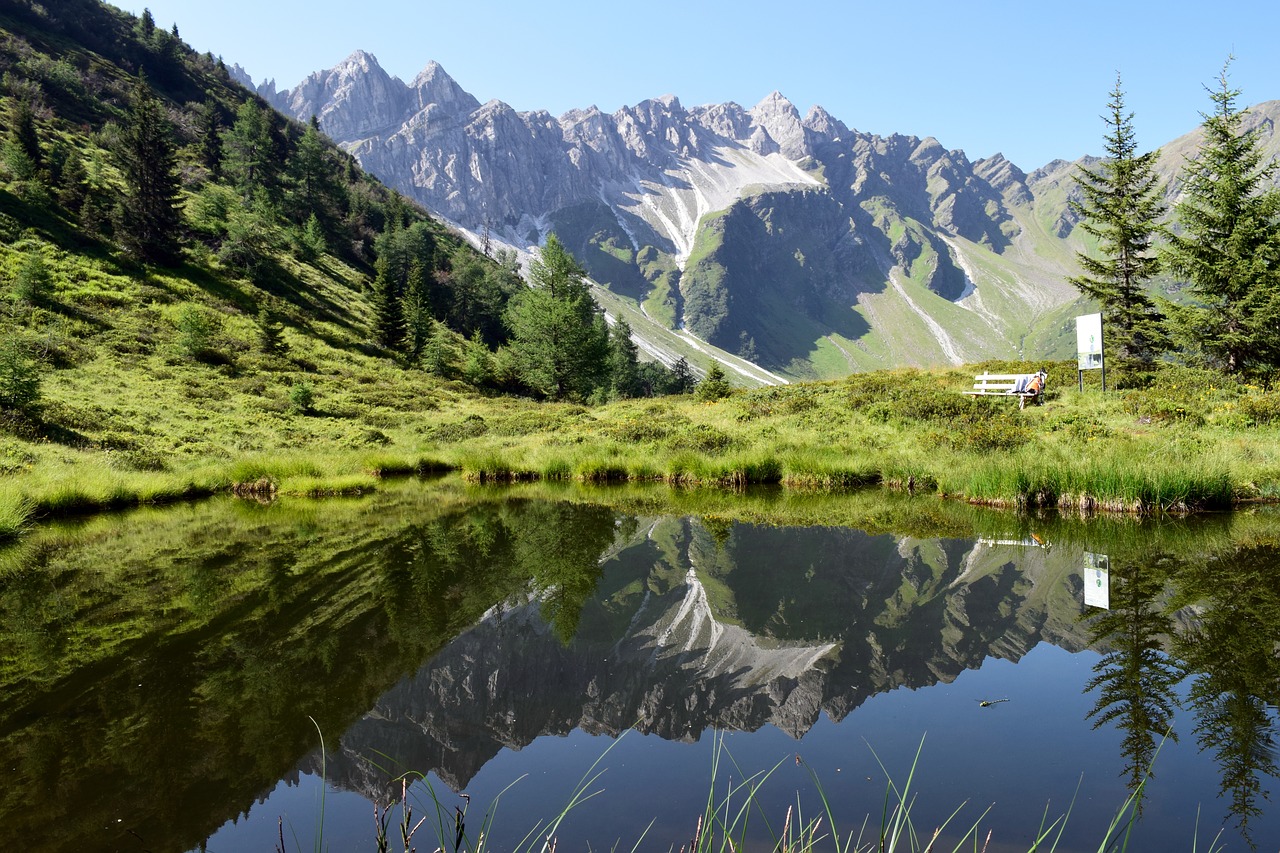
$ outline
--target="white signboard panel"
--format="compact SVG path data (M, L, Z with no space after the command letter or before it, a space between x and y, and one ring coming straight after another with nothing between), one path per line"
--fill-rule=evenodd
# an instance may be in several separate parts
M1076 316L1076 325L1078 361L1078 370L1099 369L1103 367L1103 353L1102 316L1100 312L1095 314Z
M1098 554L1084 551L1084 600L1086 605L1105 609L1109 609L1109 556L1105 554Z

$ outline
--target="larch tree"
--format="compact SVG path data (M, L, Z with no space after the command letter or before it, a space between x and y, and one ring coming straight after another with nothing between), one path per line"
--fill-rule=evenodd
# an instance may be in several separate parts
M587 398L598 385L608 366L608 340L595 321L598 307L591 295L584 271L553 233L548 238L539 258L531 262L529 287L513 296L507 308L506 321L512 333L511 347L517 361L522 380L531 388L551 399Z
M1166 256L1171 271L1187 280L1194 303L1169 309L1176 331L1190 351L1199 351L1208 363L1236 376L1271 376L1280 365L1280 191L1272 183L1278 163L1265 161L1256 129L1244 129L1245 110L1235 106L1241 91L1231 88L1228 81L1229 59L1219 76L1218 87L1209 91L1214 107L1202 124L1204 139L1196 156L1182 169L1183 195L1175 210L1178 231L1171 236Z
M222 141L224 155L223 170L247 202L260 192L271 194L275 192L279 170L279 164L276 159L268 113L254 101L245 101L239 108L234 123L226 133Z
M1160 353L1170 346L1162 315L1148 293L1146 284L1159 272L1161 263L1152 241L1162 231L1160 222L1166 210L1155 168L1159 151L1139 153L1133 126L1133 114L1127 111L1119 74L1104 117L1108 127L1104 142L1106 157L1092 170L1080 167L1076 181L1083 197L1070 205L1081 217L1081 228L1096 239L1098 254L1076 253L1084 274L1068 279L1080 292L1100 302L1106 338L1116 363L1124 370L1148 370Z
M300 138L295 149L287 161L285 176L288 189L289 212L296 223L304 223L313 215L319 218L323 224L331 221L336 217L338 189L333 179L334 167L330 160L325 142L318 128L310 123Z

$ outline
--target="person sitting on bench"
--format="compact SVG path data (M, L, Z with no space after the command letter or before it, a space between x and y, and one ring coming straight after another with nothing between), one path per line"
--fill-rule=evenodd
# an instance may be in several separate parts
M1035 397L1040 395L1044 389L1047 378L1047 372L1043 369L1034 374L1024 375L1017 380L1014 389L1009 393L1016 394L1021 394Z

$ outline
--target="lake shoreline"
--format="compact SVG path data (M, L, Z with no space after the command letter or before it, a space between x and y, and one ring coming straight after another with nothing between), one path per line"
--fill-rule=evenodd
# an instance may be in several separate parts
M386 477L451 472L475 482L665 483L672 488L736 489L773 484L789 490L850 491L873 487L915 495L930 494L990 507L1018 510L1054 508L1083 514L1182 514L1280 502L1280 395L1209 371L1165 365L1142 388L1104 393L1097 387L1051 386L1042 405L1020 410L1007 398L972 398L963 393L977 366L949 369L880 371L835 381L733 391L714 401L688 395L619 401L595 406L482 396L456 389L445 406L382 413L373 439L360 421L319 414L293 415L287 430L259 435L248 448L186 447L181 434L156 430L146 448L120 451L104 444L68 448L34 436L4 449L15 462L0 469L0 539L13 538L38 519L231 493L256 501L282 496L341 496L378 489ZM304 452L286 442L305 433L313 436ZM1053 375L1063 375L1073 364L1054 364Z

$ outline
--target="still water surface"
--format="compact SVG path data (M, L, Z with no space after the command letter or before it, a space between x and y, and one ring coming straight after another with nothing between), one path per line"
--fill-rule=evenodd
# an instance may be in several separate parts
M1071 812L1057 850L1092 850L1150 767L1129 850L1204 850L1217 832L1228 850L1280 850L1280 817L1267 796L1277 774L1274 746L1280 690L1280 518L1265 512L1180 521L1034 519L920 500L751 494L710 506L662 490L595 493L550 489L476 490L449 482L404 484L363 500L256 504L224 500L48 527L0 554L0 849L247 850L313 849L323 791L323 846L333 850L374 850L374 809L401 792L390 776L410 771L415 811L434 815L433 794L451 816L470 794L466 831L474 838L495 798L494 850L513 849L532 827L557 815L585 777L596 794L556 828L560 850L677 848L688 842L716 775L716 789L772 767L746 835L763 850L797 800L807 817L820 813L819 784L842 834L878 824L889 778L904 785L915 757L913 820L926 837L964 803L945 835L958 836L975 823L992 851L1029 849L1042 819ZM419 831L418 850L437 847L430 824Z

